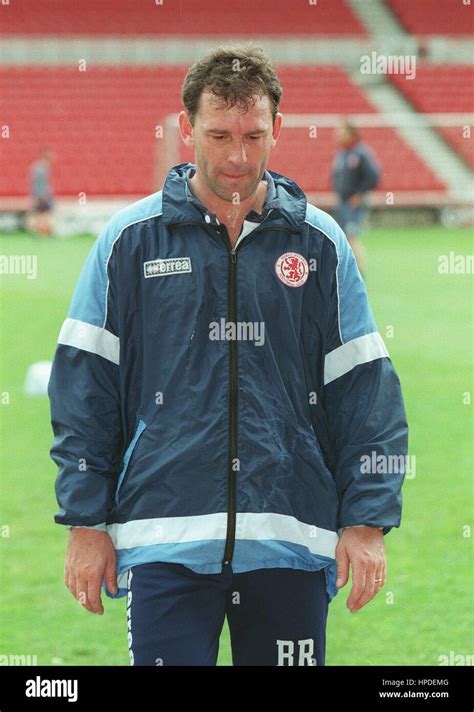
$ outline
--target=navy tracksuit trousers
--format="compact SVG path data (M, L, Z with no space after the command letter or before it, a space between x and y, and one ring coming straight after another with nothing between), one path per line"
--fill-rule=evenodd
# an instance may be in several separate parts
M131 664L146 666L215 666L217 661L220 635L226 615L230 631L233 664L237 666L283 666L324 665L328 601L324 571L311 572L286 568L269 568L234 574L230 563L223 566L220 574L199 574L180 564L156 562L134 566L129 572L127 606L128 640Z

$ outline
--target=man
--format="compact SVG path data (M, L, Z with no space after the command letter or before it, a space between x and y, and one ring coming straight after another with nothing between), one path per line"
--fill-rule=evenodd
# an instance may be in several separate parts
M53 158L53 154L51 150L47 148L42 150L37 161L32 164L30 171L30 192L32 205L31 220L32 230L37 233L49 237L53 236L52 210L54 205L54 198L51 180L51 162Z
M64 583L87 610L101 614L100 582L109 597L127 596L129 657L134 665L215 665L224 617L229 621L234 665L324 665L327 605L352 572L352 587L347 604L353 613L372 599L385 583L384 534L400 523L402 475L363 474L360 459L375 450L380 456L406 452L406 425L399 381L375 325L361 279L345 236L331 217L309 204L296 183L266 169L281 128L281 88L270 62L261 49L248 45L216 49L191 67L185 79L179 124L183 141L195 150L195 164L181 164L170 169L162 190L118 212L98 238L84 266L57 347L49 389L55 438L50 454L60 467L55 489L61 507L55 522L71 527Z
M336 219L346 234L355 255L359 269L363 275L365 268L365 261L364 252L359 240L359 235L363 228L368 210L366 199L367 192L375 188L379 182L380 174L380 169L376 160L369 148L362 142L357 128L348 122L344 122L337 130L337 139L341 149L336 155L333 164L332 180L333 190L337 193L338 201L336 212Z

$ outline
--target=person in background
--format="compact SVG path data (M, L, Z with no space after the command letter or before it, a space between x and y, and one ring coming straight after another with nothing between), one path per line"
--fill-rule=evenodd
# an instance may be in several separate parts
M49 237L52 237L54 233L53 224L53 217L52 213L54 205L54 197L51 179L51 163L54 157L53 153L50 148L45 148L41 152L37 160L32 165L30 171L30 194L32 203L30 227L33 232Z
M337 129L337 140L340 148L335 157L332 170L332 188L336 192L338 199L335 218L345 233L354 253L361 275L365 270L365 262L364 253L359 240L360 233L363 229L368 210L368 206L366 200L368 191L372 190L378 185L381 173L380 168L371 150L361 140L358 129L353 125L346 121Z

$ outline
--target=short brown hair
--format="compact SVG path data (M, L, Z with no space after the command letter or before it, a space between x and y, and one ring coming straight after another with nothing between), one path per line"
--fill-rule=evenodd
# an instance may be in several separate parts
M182 86L182 99L192 125L198 110L201 94L205 91L209 91L231 107L236 106L246 111L256 95L262 97L266 95L270 98L273 123L278 110L282 93L281 85L269 59L261 48L249 43L232 45L221 46L211 51L191 66L187 73Z

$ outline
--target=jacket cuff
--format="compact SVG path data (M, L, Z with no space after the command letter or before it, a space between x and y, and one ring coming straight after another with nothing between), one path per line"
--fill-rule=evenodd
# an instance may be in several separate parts
M78 528L82 528L95 529L102 531L107 531L107 527L105 521L104 523L100 523L96 525L89 526L81 525L66 525L66 528L69 530Z
M342 532L346 529L351 528L358 528L362 527L367 526L371 528L375 528L383 531L384 535L386 533L385 530L386 528L388 531L392 528L391 527L387 527L385 528L380 526L378 527L374 527L370 525L360 524L356 524L358 525L349 525L342 527L337 530L338 535L341 536Z

